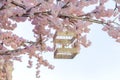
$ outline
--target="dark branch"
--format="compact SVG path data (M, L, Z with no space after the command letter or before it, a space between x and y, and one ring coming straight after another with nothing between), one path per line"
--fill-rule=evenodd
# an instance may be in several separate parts
M23 50L27 48L25 47L29 47L26 45L25 46L26 43L30 45L28 46L34 45L38 45L38 42L35 42L29 41L24 44L24 48L20 48L13 50L1 51L0 52L0 56L7 55L17 55L13 53L15 53Z
M6 55L10 55L12 54L6 53L0 53L0 56Z
M10 2L16 6L18 6L24 9L26 9L25 5L16 3L15 1Z
M67 5L71 2L67 2L63 7L62 5L62 8L66 8L70 5Z
M51 11L46 11L44 12L36 12L32 15L36 15L36 16L40 14L45 15L51 15ZM30 14L28 13L24 14L23 13L22 17L30 17Z
M12 55L12 54L22 50L24 49L17 49L15 50L11 50L0 52L0 54L1 56L6 55Z
M27 13L31 11L33 7L34 8L37 7L41 5L41 3L36 4L38 5L32 7L26 11Z
M0 9L1 10L5 9L5 7L3 5Z

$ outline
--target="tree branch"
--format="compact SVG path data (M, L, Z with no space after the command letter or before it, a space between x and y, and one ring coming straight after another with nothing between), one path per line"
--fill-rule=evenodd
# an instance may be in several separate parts
M11 53L17 52L22 50L24 49L16 49L14 50L1 51L0 54L1 55L11 55Z
M95 23L108 25L108 23L106 22L104 22L100 20L88 18L87 15L83 15L77 16L70 15L58 14L58 17L63 19L68 18L72 20L73 19L78 20L87 21ZM13 1L10 3L16 5L14 6L19 6L21 8L25 9L26 11L26 13L21 16L24 17L30 17L30 13L29 13L32 9L33 8L37 7L43 3L39 3L36 5L27 10L26 10L26 6L24 4L20 4L14 1ZM32 15L38 15L40 14L45 15L49 15L47 16L51 15L51 11L50 10L48 11L40 12L36 12ZM69 2L68 2L61 8L65 8L68 7ZM1 10L5 9L3 5L0 9ZM120 24L119 24L115 22L112 22L116 24L116 25L120 25ZM14 15L16 17L20 17L18 15ZM11 17L13 17L12 15Z
M14 55L13 53L19 52L27 48L26 47L28 47L28 46L25 46L24 48L19 48L14 50L0 51L0 55ZM28 43L31 46L31 45L37 45L38 44L38 42L32 42L31 40L30 42L25 42ZM24 44L25 45L25 44ZM16 55L16 54L15 55Z
M16 6L18 6L24 9L26 9L25 5L16 3L15 1L10 2Z
M108 24L108 23L95 19L91 19L87 17L83 17L83 16L87 16L88 15L76 16L69 15L59 14L58 17L64 19L66 18L79 20L93 22L93 23L104 24ZM21 16L24 17L30 17L30 16L29 12L33 9L31 8L34 8L38 6L42 4L40 3L38 3L38 4L32 7L26 11L26 13ZM36 12L32 15L40 15L38 14L47 15L51 15L51 11L46 11L42 12ZM24 9L26 9L25 5L16 3L17 2L13 1L11 3ZM61 8L66 8L64 7L68 6L69 2L68 2ZM18 16L16 15L15 15L16 17Z
M64 19L66 18L79 20L91 22L101 24L106 24L107 26L108 23L95 19L91 19L87 17L77 16L67 15L59 14L58 17ZM41 14L44 15L51 15L51 11L48 11L44 12L37 12L33 14L35 15ZM21 16L25 17L29 17L29 14L24 14ZM82 15L85 16L87 15Z
M87 21L100 24L109 24L107 23L96 19L92 19L87 17L80 17L76 16L68 15L59 14L58 17L60 18L64 18L62 19L66 18L79 20L86 21Z

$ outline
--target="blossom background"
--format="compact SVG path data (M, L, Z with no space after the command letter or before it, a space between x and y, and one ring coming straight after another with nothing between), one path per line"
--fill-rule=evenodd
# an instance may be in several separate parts
M35 68L29 69L26 66L28 57L26 56L23 57L22 61L23 61L22 63L15 61L14 63L13 80L81 80L79 79L84 80L120 80L120 43L115 42L115 40L109 36L108 35L106 32L104 32L101 30L103 26L99 24L94 24L88 27L92 28L91 29L90 33L88 35L89 41L90 39L92 43L90 47L87 48L81 47L82 48L79 54L73 59L54 59L53 56L54 53L50 52L46 53L43 53L44 58L46 59L55 66L55 69L51 70L46 67L41 66L40 79L37 79L35 76ZM14 33L27 39L35 41L34 40L34 36L32 32L32 30L34 26L30 24L31 23L27 21L24 23L18 23L18 28L15 29ZM108 4L106 4L107 8L112 7L112 5L110 5L114 2L111 0L110 0ZM85 9L86 12L90 9L94 8L94 6L92 6L90 7Z

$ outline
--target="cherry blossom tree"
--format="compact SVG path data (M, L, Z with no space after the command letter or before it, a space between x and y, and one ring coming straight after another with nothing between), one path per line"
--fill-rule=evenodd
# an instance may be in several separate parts
M91 25L94 23L103 25L103 26L102 30L108 33L108 35L116 40L116 42L120 42L120 23L119 25L120 17L120 0L113 0L114 4L113 8L106 8L105 5L109 0L0 0L0 80L12 80L11 74L13 69L13 61L16 60L21 62L22 61L20 55L28 54L27 55L29 56L28 65L29 63L28 68L31 68L33 63L32 58L33 57L37 59L36 68L37 69L36 73L36 77L39 77L39 73L40 73L39 69L41 65L47 66L48 68L52 69L55 67L52 65L46 60L42 57L41 53L51 51L49 52L54 52L55 48L54 49L55 46L52 47L46 43L50 39L52 39L51 43L55 44L54 43L54 37L55 33L51 31L59 31L61 32L65 30L73 32L76 34L76 38L75 36L76 41L75 45L79 51L81 46L87 47L90 46L91 42L87 39L87 34L88 34L90 30L89 25ZM17 28L17 23L22 22L26 22L24 21L29 20L34 27L33 32L34 32L34 36L36 40L34 41L27 40L13 33L14 29ZM84 10L85 7L88 7L92 5L94 5L94 9L86 13Z

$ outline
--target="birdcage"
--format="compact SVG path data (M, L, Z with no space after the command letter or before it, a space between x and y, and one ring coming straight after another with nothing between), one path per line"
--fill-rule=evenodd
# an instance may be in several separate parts
M76 55L77 53L78 55L78 48L76 48L74 44L77 40L76 41L76 36L75 32L67 31L56 31L55 35L54 36L54 48L55 50L54 54L54 58L59 59L71 59L75 57Z

